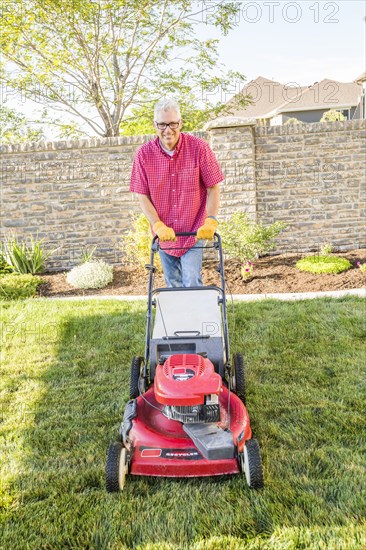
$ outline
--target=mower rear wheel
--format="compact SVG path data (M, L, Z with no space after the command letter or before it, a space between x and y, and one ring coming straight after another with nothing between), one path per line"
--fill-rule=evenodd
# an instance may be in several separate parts
M243 452L241 456L241 468L246 478L247 483L250 488L258 489L264 487L263 472L262 463L261 461L259 445L257 439L251 439L246 441Z
M246 406L246 391L245 368L244 356L240 353L236 353L233 357L234 376L233 377L233 390Z
M106 470L106 490L109 492L115 492L122 491L124 487L129 468L129 457L126 449L121 441L116 441L109 446L107 457Z
M143 363L143 358L135 356L132 361L131 365L130 374L130 399L134 399L138 397L140 393L139 388L139 380L141 372L141 368Z

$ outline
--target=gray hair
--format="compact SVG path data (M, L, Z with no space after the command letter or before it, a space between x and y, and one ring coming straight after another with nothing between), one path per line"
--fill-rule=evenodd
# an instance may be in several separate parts
M164 111L175 110L179 118L181 118L180 108L179 105L175 99L171 98L162 98L162 99L158 101L155 105L154 110L154 120L156 120L157 116L160 111Z

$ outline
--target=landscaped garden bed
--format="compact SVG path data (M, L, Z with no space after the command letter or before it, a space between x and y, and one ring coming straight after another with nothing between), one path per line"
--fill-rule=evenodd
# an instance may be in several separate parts
M228 291L234 294L252 294L323 291L362 288L366 281L366 274L360 270L357 264L366 262L366 249L349 251L340 253L341 256L348 259L352 265L351 269L337 274L314 274L300 271L295 266L298 260L306 255L292 254L270 255L254 261L254 268L251 277L244 281L241 274L241 264L233 260L227 260L225 264L225 272ZM74 288L66 282L66 276L65 272L42 274L43 284L38 287L38 296L117 295L145 295L147 291L147 270L130 266L116 266L114 270L113 282L102 289L83 290ZM203 278L204 284L219 284L219 278L215 271L215 262L205 261L203 269ZM162 274L156 274L156 286L165 286Z

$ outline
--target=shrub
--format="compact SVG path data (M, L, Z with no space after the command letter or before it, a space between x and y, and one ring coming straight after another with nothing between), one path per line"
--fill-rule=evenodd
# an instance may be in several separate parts
M244 281L252 277L253 273L254 265L251 261L248 260L241 265L241 275Z
M37 287L43 282L40 277L29 274L23 274L12 273L0 276L0 297L6 300L33 297L36 293Z
M123 236L121 244L121 249L124 254L128 262L137 267L144 267L145 265L150 263L150 257L152 237L149 223L144 214L135 215L137 214L131 212L131 219L132 219L130 231ZM159 255L156 255L154 261L158 271L162 272L162 268Z
M6 263L10 266L11 270L17 273L24 274L31 273L29 274L41 273L44 271L45 263L50 256L57 250L57 248L47 253L44 252L42 243L44 239L37 240L31 237L29 247L26 243L19 241L15 235L9 235L1 246L1 253Z
M273 249L276 245L275 239L288 225L282 222L276 222L270 226L266 226L250 221L244 212L238 211L233 214L229 220L220 224L219 228L224 251L230 258L238 258L243 263L253 260Z
M292 117L288 119L284 124L284 125L295 124L302 124L304 123L300 120L294 117Z
M7 262L5 258L2 250L0 248L0 274L3 274L12 272L12 268L11 267Z
M98 260L96 261L88 261L80 265L75 267L67 274L66 279L69 284L80 289L92 289L103 288L109 284L113 279L113 267L109 265L102 260Z
M309 256L300 260L296 264L296 266L299 270L309 272L316 274L328 273L332 273L336 274L347 270L351 267L351 263L345 258L343 258L338 256L321 255L317 256Z
M83 247L82 248L81 253L81 257L80 264L92 261L93 257L97 247L95 246L91 246L87 245Z
M361 262L357 262L357 266L358 266L361 272L366 273L366 263L361 264Z
M341 112L336 110L337 109L331 109L325 112L324 112L323 116L320 120L320 122L338 121L342 121L346 120L346 118Z
M324 256L327 255L331 254L333 251L333 246L329 243L325 243L321 248L320 254Z

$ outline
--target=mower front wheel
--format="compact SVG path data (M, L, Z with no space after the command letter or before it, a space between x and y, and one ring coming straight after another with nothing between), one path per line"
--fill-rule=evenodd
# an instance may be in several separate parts
M116 441L109 446L107 457L106 470L106 488L107 492L117 492L123 490L129 469L129 456L127 450L120 441Z
M263 473L263 469L260 455L260 451L258 441L255 439L250 439L245 442L244 450L240 457L241 466L241 470L245 475L247 483L250 488L259 489L264 486Z

